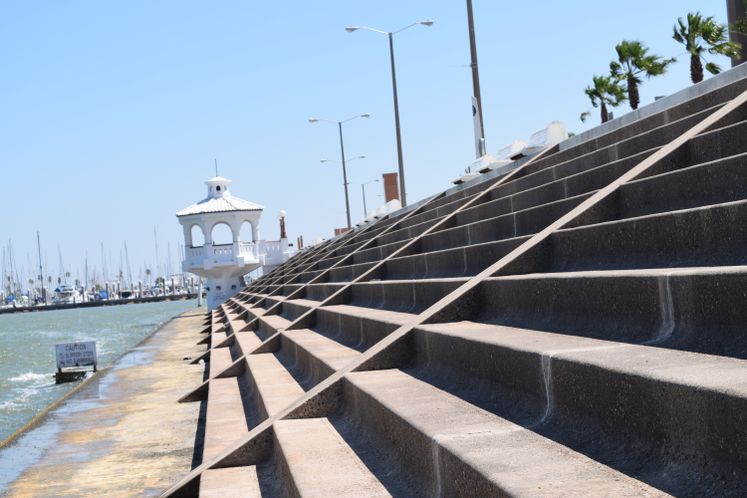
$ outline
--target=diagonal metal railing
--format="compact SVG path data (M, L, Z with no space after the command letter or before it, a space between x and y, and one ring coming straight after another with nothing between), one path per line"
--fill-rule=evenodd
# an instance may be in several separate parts
M545 149L522 164L522 165L497 179L476 195L466 198L458 208L440 217L437 222L411 239L398 249L376 262L373 267L356 278L349 282L342 283L342 287L325 299L313 306L283 329L279 329L259 346L248 354L273 351L282 330L306 327L317 309L336 302L353 284L364 281L380 269L390 260L406 252L426 236L436 232L458 216L461 212L478 204L489 197L493 190L519 176L531 166L558 148L552 147ZM442 198L445 191L432 197L425 203L408 213L396 223L391 225L331 267L285 298L292 299L298 295L302 295L306 286L323 280L328 272L352 259L357 252L364 249L381 237L394 230L409 218L427 210L428 205L435 200ZM236 375L244 370L246 354L242 354L229 366L212 378L219 378ZM182 397L179 401L193 401L201 399L206 395L210 378ZM264 315L273 313L276 308L282 306L281 300L246 323L250 327ZM232 338L228 338L213 347L223 347L231 343ZM199 357L205 358L206 354Z
M486 279L492 276L550 237L553 233L571 223L614 193L624 184L641 176L655 165L675 152L697 135L716 125L734 111L747 103L747 91L745 91L712 113L645 159L621 175L503 257L419 314L416 318L392 332L357 358L319 383L283 410L260 423L246 435L212 459L197 467L163 493L164 497L190 495L202 472L207 469L255 464L266 457L271 447L271 437L272 425L276 420L329 415L340 395L342 376L354 371L396 367L399 359L396 348L415 327L437 318L439 314L475 288Z

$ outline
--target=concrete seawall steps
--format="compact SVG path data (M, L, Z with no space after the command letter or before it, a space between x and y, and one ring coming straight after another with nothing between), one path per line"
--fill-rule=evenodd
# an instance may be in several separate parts
M208 400L207 428L230 424L225 437L206 429L207 453L202 464L168 490L164 496L207 496L246 488L248 496L494 496L517 495L540 496L743 496L747 491L745 424L747 420L747 306L747 217L747 78L725 76L721 85L636 120L523 160L510 173L459 186L306 251L257 280L209 318L212 334L210 376L189 399ZM219 402L227 402L229 422L220 422Z
M262 495L257 474L257 470L255 466L249 466L247 467L240 467L213 469L207 470L204 474L200 483L199 496L203 498L261 498Z
M590 496L613 492L616 496L639 496L644 493L657 494L656 490L535 433L464 401L398 370L382 370L347 374L344 384L345 415L357 429L348 433L353 445L366 445L384 465L366 462L383 474L387 471L400 474L394 479L384 477L397 495L424 496L460 496L536 495L559 496L576 494L579 481ZM398 483L406 484L399 490Z
M350 447L346 443L326 418L279 421L274 427L277 450L288 478L281 481L289 489L284 494L298 496L354 496L363 498L384 497L391 496Z

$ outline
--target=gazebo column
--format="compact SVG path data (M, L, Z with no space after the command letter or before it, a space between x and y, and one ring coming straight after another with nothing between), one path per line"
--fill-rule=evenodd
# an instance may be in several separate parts
M201 230L202 229L205 241L205 245L212 245L213 241L212 240L212 230L208 230L208 223L204 221L200 223Z
M229 223L232 233L232 248L234 257L238 257L241 253L240 248L240 238L241 222L234 217Z
M186 246L187 248L191 248L193 245L193 243L191 231L191 225L187 224L182 224L184 237Z
M252 229L252 237L253 247L252 247L255 259L259 259L259 219L255 220L251 220L250 222Z

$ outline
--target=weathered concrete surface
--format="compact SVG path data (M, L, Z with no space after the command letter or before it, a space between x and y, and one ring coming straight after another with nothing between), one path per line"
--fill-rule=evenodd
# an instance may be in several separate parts
M254 282L212 314L212 337L222 334L234 362L186 396L191 400L208 391L208 414L222 384L236 376L250 429L165 492L164 497L229 496L259 491L266 496L355 496L390 493L395 496L747 496L745 417L747 413L747 352L745 338L747 283L745 218L747 169L747 81L743 81L570 148L549 148L499 180L477 183L455 191L303 253ZM255 334L263 343L249 353L230 333ZM283 393L268 407L268 393L282 376ZM216 440L245 421L222 429Z
M187 312L173 319L143 343L126 354L109 370L104 372L52 412L39 429L47 425L59 425L59 431L53 431L53 440L38 441L48 447L38 460L27 467L5 492L7 496L17 497L82 496L155 496L172 482L175 476L186 473L191 468L200 403L176 403L185 390L202 381L203 365L191 365L184 358L193 357L203 352L206 346L195 346L205 315L195 310ZM24 437L34 437L33 431Z

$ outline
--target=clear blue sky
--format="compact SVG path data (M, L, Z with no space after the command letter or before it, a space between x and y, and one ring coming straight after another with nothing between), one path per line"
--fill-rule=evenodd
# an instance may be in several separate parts
M465 1L417 0L248 2L244 1L9 1L0 2L0 165L3 213L0 234L3 244L12 239L19 266L27 266L27 253L35 263L36 229L41 231L45 255L54 273L59 243L68 269L80 270L87 250L91 266L100 266L100 242L105 243L111 268L118 266L120 246L127 240L133 272L153 260L153 228L157 226L162 257L170 241L174 263L182 233L173 213L205 196L203 181L213 175L213 159L218 158L221 174L234 180L233 193L266 206L262 227L262 238L278 238L277 211L286 209L290 238L328 236L346 220L339 163L319 164L319 159L340 157L335 126L306 122L311 115L336 120L369 111L373 117L345 125L347 155L369 156L349 165L352 218L362 218L360 183L397 169L388 54L386 37L368 32L345 33L346 24L363 24L389 31L426 17L436 21L431 28L419 26L398 35L395 41L408 194L411 202L446 188L474 157L470 106L471 84ZM617 42L625 38L644 40L656 53L682 58L665 77L643 83L642 104L689 85L687 59L670 34L676 18L696 9L726 21L724 0L509 2L474 0L487 144L491 152L558 119L577 132L596 124L599 119L582 92L593 74L605 73ZM369 187L369 207L380 201L378 183ZM577 118L583 110L593 110L593 118L585 125Z

